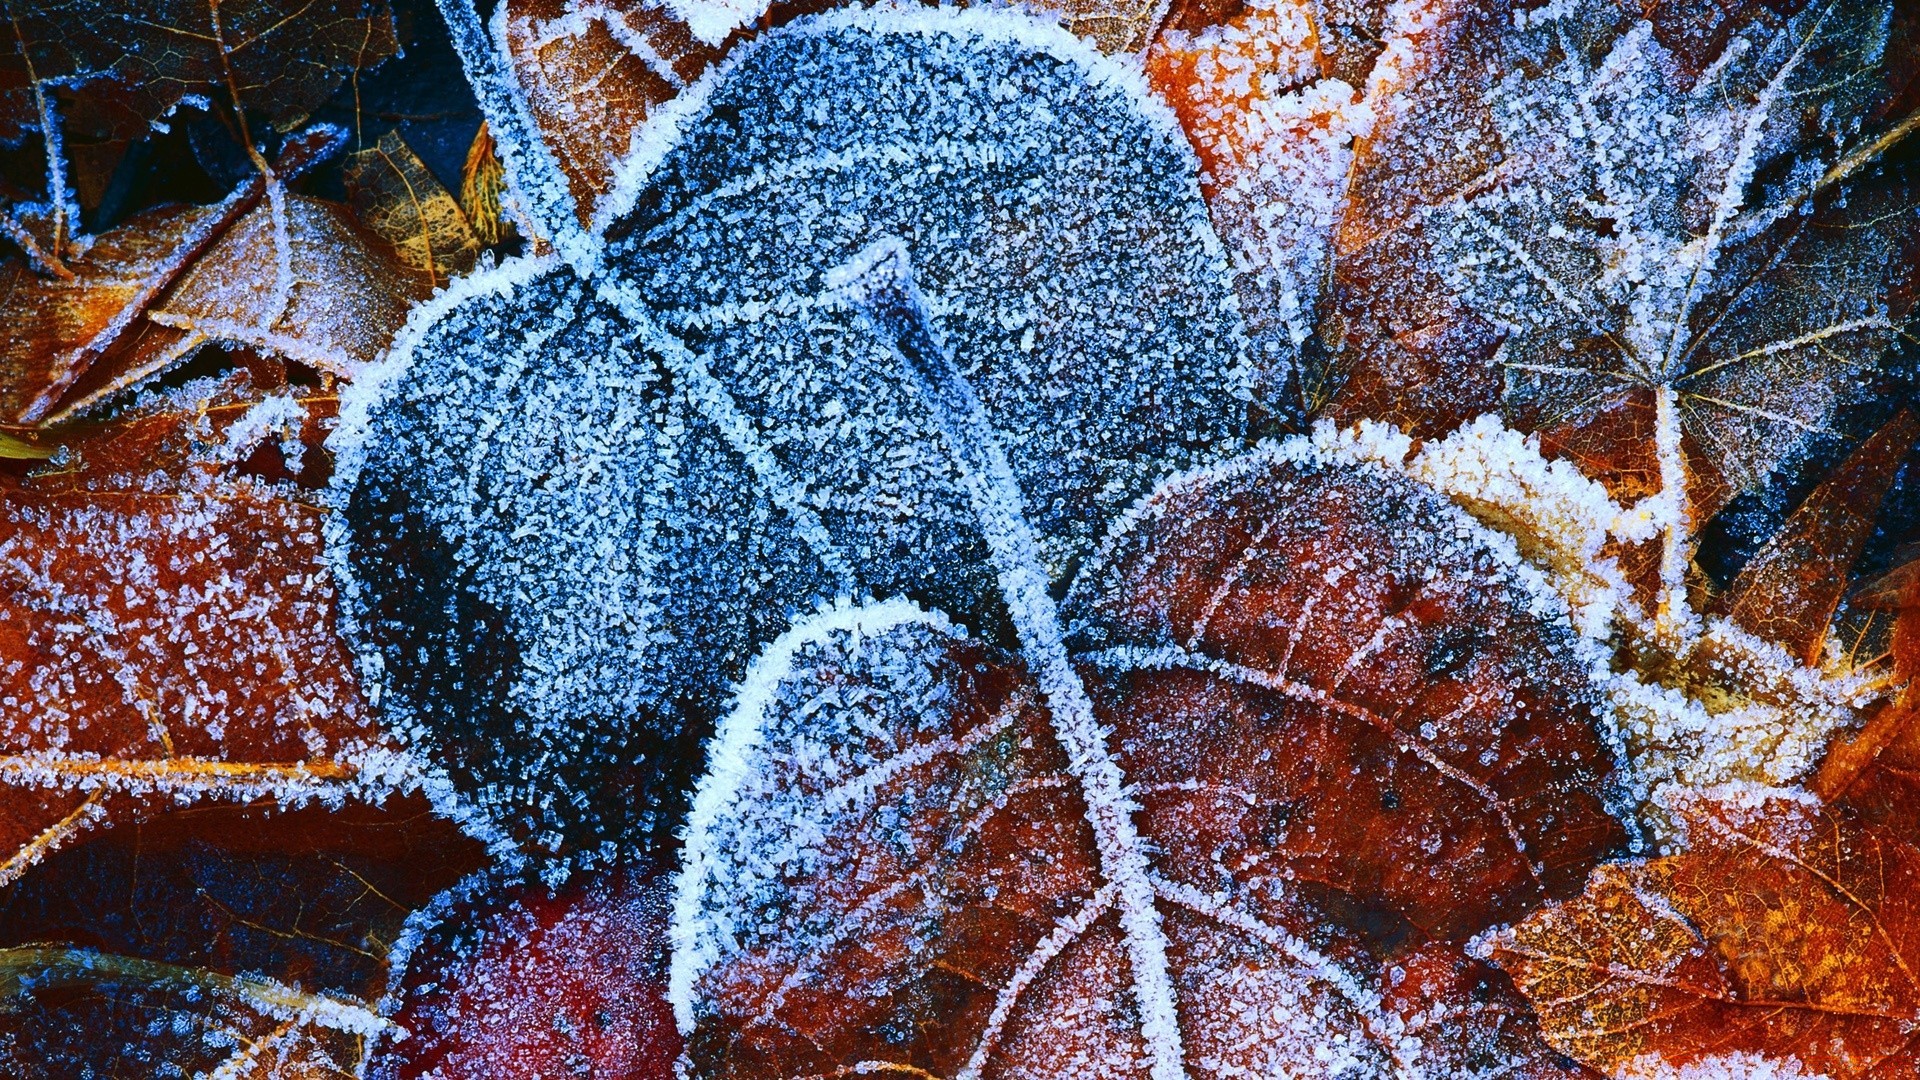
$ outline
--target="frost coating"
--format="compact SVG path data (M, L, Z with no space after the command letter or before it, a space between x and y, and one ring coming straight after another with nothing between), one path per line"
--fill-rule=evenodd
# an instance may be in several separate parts
M912 595L996 634L1006 630L994 576L949 445L884 343L823 276L880 235L898 235L916 264L932 321L996 430L1020 433L1009 466L1026 495L1047 576L1060 578L1109 518L1168 464L1181 465L1240 435L1245 338L1182 140L1162 110L1143 115L1139 82L1059 32L1010 13L883 11L801 21L742 48L673 120L678 137L650 167L628 169L634 208L610 227L608 245L567 267L521 260L458 287L418 320L343 425L342 523L331 538L350 602L348 626L387 716L508 832L544 849L652 831L681 786L683 763L754 650L800 612L838 596Z
M1070 702L1022 625L1024 665L908 601L828 608L780 638L749 671L696 794L676 890L671 998L689 1047L682 1074L697 1077L875 1075L1144 1077L1163 1047L1124 920L1123 893L1141 885L1161 921L1182 1074L1191 1078L1477 1076L1458 1061L1499 1061L1500 1048L1385 1004L1374 970L1313 897L1366 894L1377 926L1399 919L1444 943L1578 889L1590 866L1625 838L1601 802L1614 753L1594 731L1603 675L1542 578L1512 548L1439 498L1366 462L1330 433L1324 440L1295 439L1167 482L1123 520L1068 595L1081 651L1067 675L1090 692L1102 746L1090 751L1054 712ZM1096 820L1102 789L1083 774L1094 760L1119 772L1145 865L1110 858ZM882 323L894 310L869 258L853 278Z
M1792 454L1858 391L1861 373L1893 339L1895 323L1883 300L1898 229L1875 220L1894 211L1869 190L1815 215L1811 202L1838 147L1852 141L1877 85L1875 73L1887 40L1887 11L1880 3L1811 3L1790 20L1753 19L1705 70L1695 72L1661 43L1651 22L1619 24L1613 4L1587 0L1519 14L1499 67L1509 73L1492 88L1491 122L1504 154L1485 178L1433 210L1425 225L1443 274L1467 305L1504 335L1494 361L1505 383L1506 411L1529 427L1579 420L1648 387L1671 387L1679 422L1738 490ZM1821 266L1817 284L1806 276L1806 264Z

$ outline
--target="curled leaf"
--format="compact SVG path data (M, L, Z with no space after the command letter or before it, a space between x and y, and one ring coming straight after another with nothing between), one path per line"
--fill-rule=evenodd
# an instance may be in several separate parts
M395 130L382 136L376 146L353 153L344 172L350 200L358 221L394 247L402 263L426 276L434 284L445 284L452 276L470 269L480 244L461 207Z

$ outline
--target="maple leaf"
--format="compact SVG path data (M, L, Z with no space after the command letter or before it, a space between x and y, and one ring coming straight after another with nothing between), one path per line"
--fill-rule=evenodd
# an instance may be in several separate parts
M1415 94L1451 99L1444 111L1404 115L1377 129L1358 165L1334 280L1338 319L1329 328L1346 380L1329 408L1337 415L1392 419L1422 434L1442 431L1488 408L1518 427L1541 431L1552 452L1578 462L1622 497L1690 489L1696 520L1711 516L1727 498L1791 459L1857 390L1860 376L1893 339L1913 215L1905 195L1886 182L1841 183L1858 170L1858 129L1880 101L1888 18L1884 4L1810 4L1789 18L1752 4L1703 40L1725 42L1713 64L1674 50L1703 44L1601 0L1508 18L1510 26L1494 31L1499 4L1460 14L1449 45L1491 41L1491 57L1477 49L1432 64Z
M417 799L397 799L383 809L361 804L287 811L268 806L199 808L114 830L55 857L0 894L0 1062L12 1075L354 1076L369 1040L391 1027L372 1005L388 984L388 958L412 910L475 868L481 851Z
M158 404L98 427L63 431L57 453L35 470L0 477L0 731L0 881L11 881L51 850L105 820L142 813L160 800L277 796L292 802L390 786L394 748L368 715L348 653L332 628L334 595L321 559L322 513L314 494L291 481L325 479L317 448L333 409L330 396L284 389L261 394L235 379L203 398Z
M1300 440L1165 484L1120 526L1065 601L1078 669L1053 667L1036 599L1008 585L1022 628L1024 665L905 601L828 611L780 638L746 675L737 707L717 733L690 821L676 908L674 998L698 1076L831 1075L837 1070L956 1076L1037 1074L1070 1060L1080 1075L1425 1075L1423 1062L1510 1054L1556 1067L1516 1019L1405 1029L1385 1003L1369 950L1456 939L1575 888L1588 867L1625 839L1602 799L1610 752L1593 728L1594 687L1571 630L1501 547L1442 499L1364 465L1324 459ZM1443 1010L1469 1014L1468 976L1419 975ZM1070 680L1084 680L1092 713L1076 717ZM1153 907L1146 922L1132 921L1130 889ZM1464 1030L1503 1046L1457 1043Z
M640 1080L667 1080L681 1045L666 998L667 894L664 881L645 862L576 874L560 889L503 880L498 874L482 874L436 898L410 920L412 939L397 956L387 1012L394 1023L368 1062L366 1075L376 1080L504 1075L563 1075L590 1063L595 1074Z
M1013 470L1031 489L1048 572L1061 576L1157 472L1240 434L1243 335L1178 130L1129 74L1054 28L1003 13L887 11L803 19L736 48L725 75L678 104L672 140L658 134L657 160L636 164L605 244L580 230L559 168L520 189L554 201L542 227L577 268L527 259L467 279L424 308L384 369L358 384L340 443L343 522L337 545L355 646L378 665L383 716L453 774L509 832L547 847L657 827L659 808L678 802L690 753L755 648L778 634L794 611L840 595L907 593L1004 627L981 540L937 426L859 310L833 292L825 274L883 234L898 233L923 263L938 332L970 371L996 423L1028 434L1014 451ZM537 151L496 125L510 170Z
M1919 852L1907 837L1859 822L1852 814L1801 795L1730 791L1727 802L1691 796L1678 809L1690 833L1684 853L1645 862L1601 866L1580 898L1554 905L1487 939L1483 948L1534 1002L1547 1040L1602 1071L1688 1064L1733 1053L1793 1062L1835 1080L1908 1074L1920 1056L1915 1033L1920 1030Z

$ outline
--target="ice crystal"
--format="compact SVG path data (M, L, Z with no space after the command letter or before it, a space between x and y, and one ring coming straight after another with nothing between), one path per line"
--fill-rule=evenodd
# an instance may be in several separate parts
M913 595L986 629L1004 630L994 575L951 445L884 339L825 276L876 239L895 236L909 258L935 333L1007 444L1048 579L1060 580L1118 510L1162 472L1239 436L1246 374L1242 326L1181 133L1134 76L1056 29L1009 13L884 10L809 18L759 38L676 103L603 209L607 236L561 240L579 267L526 259L469 279L417 316L386 370L361 385L340 442L347 511L334 546L367 672L390 722L423 743L503 826L541 846L620 834L675 798L676 768L753 652L799 611L836 596Z

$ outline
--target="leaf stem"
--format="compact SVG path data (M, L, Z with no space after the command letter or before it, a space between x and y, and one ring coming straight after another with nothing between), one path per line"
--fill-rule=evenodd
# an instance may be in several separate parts
M1085 688L1066 651L1058 611L1039 560L1037 540L1025 515L1018 483L980 399L933 334L913 282L903 241L886 237L828 276L830 284L859 309L892 348L947 439L993 560L1008 611L1020 641L1022 656L1048 703L1053 729L1083 792L1104 875L1114 887L1154 1080L1184 1079L1184 1054L1167 954L1146 848L1132 818L1135 807Z

